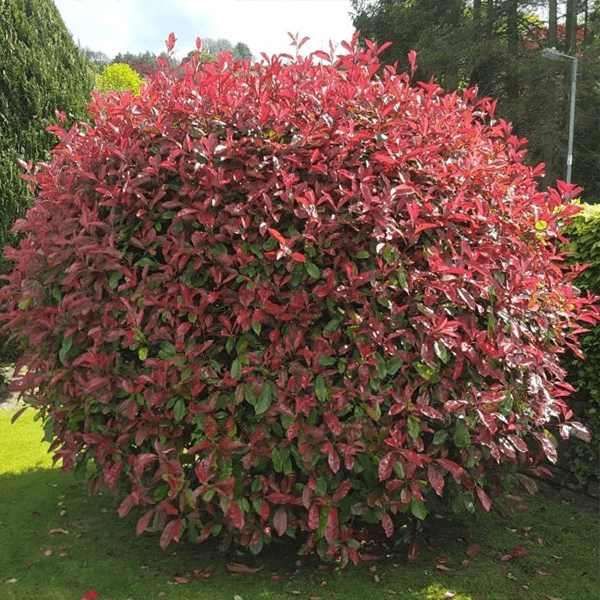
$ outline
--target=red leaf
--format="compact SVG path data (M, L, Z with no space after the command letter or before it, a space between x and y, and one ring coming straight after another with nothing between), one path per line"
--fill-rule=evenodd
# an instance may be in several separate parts
M233 526L237 529L241 530L244 526L245 519L243 510L240 508L236 502L232 502L230 506L229 513L229 518Z
M81 600L93 600L99 596L99 592L96 590L92 589L85 594L81 597Z
M177 519L169 522L165 527L161 535L160 540L160 546L162 550L166 549L172 540L179 541L179 536L181 529L181 520Z
M557 452L555 447L551 440L543 433L539 432L535 432L534 435L541 443L543 451L546 456L552 463L556 463L558 458Z
M445 458L438 458L437 463L442 467L448 471L453 475L455 479L460 479L464 472L463 468L455 462Z
M287 508L284 506L279 506L274 515L273 520L273 525L275 529L279 536L283 536L287 530L288 522Z
M325 529L325 538L328 543L332 543L337 540L338 535L339 531L338 520L337 507L330 507L328 513Z
M389 479L392 473L393 468L396 458L396 453L392 451L386 454L380 461L378 467L378 471L379 481L385 481Z
M136 525L136 535L140 535L147 530L150 522L153 517L155 512L153 507L152 509L146 512L138 521Z
M428 479L432 487L438 495L442 498L445 481L443 477L439 471L435 467L432 462L428 467Z
M476 489L476 493L479 500L486 512L490 511L492 506L492 502L487 494L481 487L477 486Z
M352 482L349 480L344 480L335 492L332 498L334 502L338 502L344 498L352 487Z
M316 504L312 504L309 510L308 515L308 525L311 530L315 530L318 528L320 519L320 509Z
M388 538L392 537L394 530L394 525L392 520L390 516L387 512L384 512L381 519L381 523L385 533Z
M171 32L168 37L166 41L166 45L168 53L171 53L174 47L176 40L175 33Z
M328 454L328 463L330 468L333 473L338 473L340 466L340 459L338 453L332 448Z

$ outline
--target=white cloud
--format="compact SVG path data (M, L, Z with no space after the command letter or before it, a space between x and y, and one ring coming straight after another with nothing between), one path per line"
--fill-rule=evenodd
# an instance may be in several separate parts
M177 55L184 55L194 47L196 37L217 39L226 38L234 44L242 42L246 43L257 59L262 51L268 54L291 52L289 32L311 37L311 41L302 48L302 53L328 48L330 39L336 44L352 37L353 29L349 13L351 9L349 0L219 0L215 2L199 0L53 0L75 40L92 49L102 51L111 57L120 52L141 52L148 50L159 53L165 49L164 41L172 30L178 38Z

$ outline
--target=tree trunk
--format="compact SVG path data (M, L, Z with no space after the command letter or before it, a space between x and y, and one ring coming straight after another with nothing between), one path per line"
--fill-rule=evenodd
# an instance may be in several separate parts
M487 6L485 30L487 38L492 38L494 33L494 28L496 17L495 4L495 0L488 0Z
M571 54L575 52L576 47L577 25L577 0L567 0L566 11L566 27L565 50L566 54Z
M556 48L557 44L557 0L549 0L549 29L548 44L550 48Z
M473 19L476 26L479 27L481 23L481 0L474 0L473 5Z

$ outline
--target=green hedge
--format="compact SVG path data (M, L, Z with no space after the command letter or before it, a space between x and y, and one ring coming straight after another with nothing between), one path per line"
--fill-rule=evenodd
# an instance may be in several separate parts
M573 438L565 444L564 465L574 476L579 484L583 486L592 478L600 479L600 324L581 338L585 359L581 360L569 354L563 361L569 373L569 380L578 390L569 404L575 413L575 420L583 422L592 434L592 442L588 443ZM579 276L576 283L582 289L600 295L600 205L582 204L583 210L575 216L574 221L565 232L571 243L571 261L589 265Z
M56 122L55 109L65 112L69 120L85 119L92 83L88 73L89 63L77 48L52 0L1 0L0 5L0 153L0 273L7 273L12 267L5 259L1 248L8 244L14 244L16 239L8 233L15 219L23 215L29 203L25 182L21 179L22 171L16 164L17 157L35 162L47 159L47 152L56 144L56 138L45 131L45 127Z

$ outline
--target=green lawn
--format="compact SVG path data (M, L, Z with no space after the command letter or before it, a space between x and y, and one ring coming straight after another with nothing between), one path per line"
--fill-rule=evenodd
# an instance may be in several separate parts
M380 549L381 560L340 571L325 566L313 558L298 558L286 544L274 546L258 557L233 552L223 555L213 546L172 545L162 553L155 535L135 536L135 515L119 520L109 493L91 497L80 483L51 466L41 428L28 411L12 426L9 411L0 411L0 598L8 600L76 600L95 597L99 600L148 600L159 597L174 600L377 600L384 598L403 600L549 600L593 600L599 597L600 584L599 563L600 534L598 514L547 496L524 500L524 505L511 516L477 515L468 522L450 523L441 519L431 528L429 546L415 564L408 564L403 555ZM231 574L226 567L234 563L261 569L255 574ZM526 556L502 561L517 546L531 553Z

